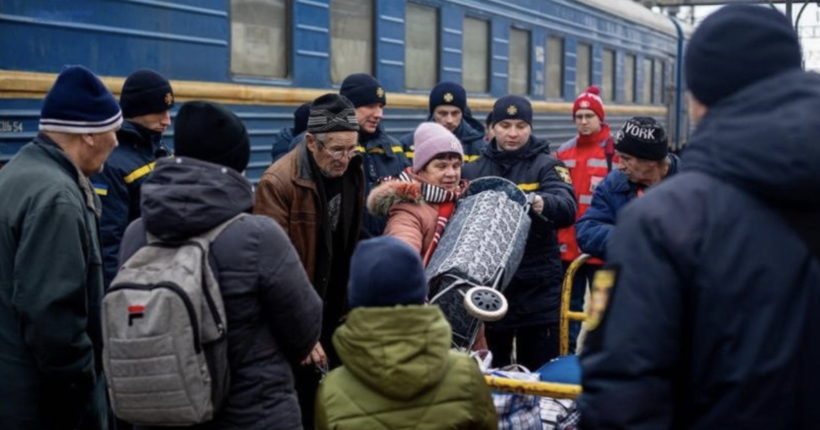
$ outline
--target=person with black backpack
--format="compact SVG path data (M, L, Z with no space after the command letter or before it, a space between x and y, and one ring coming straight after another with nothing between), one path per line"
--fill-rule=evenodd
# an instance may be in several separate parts
M623 208L607 249L607 268L597 272L593 282L592 307L587 323L590 330L580 359L583 370L583 392L578 401L581 429L749 429L818 429L820 394L820 209L820 120L820 75L802 70L801 44L790 19L774 8L735 4L720 9L703 19L688 42L684 65L690 117L696 125L682 159L682 171Z
M176 158L160 160L142 189L142 217L130 225L125 233L120 256L121 268L104 300L105 361L113 410L121 418L147 426L203 424L186 428L229 429L301 429L301 418L290 365L306 358L319 338L323 305L304 272L298 256L283 229L268 217L250 215L254 196L250 182L240 174L247 166L251 152L246 128L235 114L214 102L191 101L181 107L175 121L174 140ZM210 377L202 377L197 370L206 368ZM184 366L193 363L194 372L187 372Z

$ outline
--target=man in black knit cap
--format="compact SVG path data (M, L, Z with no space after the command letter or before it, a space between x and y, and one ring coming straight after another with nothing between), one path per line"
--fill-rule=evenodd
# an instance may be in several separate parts
M363 154L363 168L366 181L365 197L384 177L396 176L411 164L405 155L402 145L395 139L385 132L381 123L383 116L383 110L387 102L385 91L379 82L371 76L363 73L356 73L346 77L341 86L339 93L351 101L355 108L359 129L357 150ZM364 231L371 236L377 236L383 233L386 222L383 218L373 216L365 210L364 219Z
M820 146L817 141L820 131L820 75L802 70L801 44L790 20L772 7L731 4L711 14L698 25L687 46L684 64L691 119L696 125L682 159L682 170L623 208L607 248L607 267L597 272L592 287L591 311L586 321L589 331L580 360L583 370L583 393L576 403L581 414L580 429L746 429L815 429L820 421L820 365L820 229Z
M362 158L357 150L357 139L360 128L354 107L348 99L336 94L325 94L312 102L304 141L274 164L263 174L256 192L254 212L272 217L285 229L296 248L305 270L324 303L323 324L321 337L309 358L302 363L304 367L296 370L297 390L299 394L305 428L312 428L313 406L320 375L316 370L336 367L341 364L331 343L332 336L347 311L346 299L350 260L362 227L364 196Z
M633 117L626 122L622 129L615 134L615 150L618 156L617 168L608 174L595 189L590 206L584 214L576 223L576 236L580 250L597 258L605 259L608 240L614 228L618 213L630 201L643 195L646 190L679 171L680 161L676 155L668 153L668 143L665 131L661 124L651 117Z
M118 268L118 255L123 234L129 223L140 217L140 187L153 169L156 159L169 156L170 152L162 141L162 135L171 124L170 111L174 104L174 94L168 79L153 70L143 69L134 72L125 80L120 99L124 120L121 128L117 133L119 144L106 162L103 172L90 178L102 202L101 239L103 250L104 281L106 289L113 279Z

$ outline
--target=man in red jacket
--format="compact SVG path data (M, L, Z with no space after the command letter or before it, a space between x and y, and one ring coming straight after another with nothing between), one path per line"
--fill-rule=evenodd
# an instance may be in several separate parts
M560 146L557 153L557 158L564 162L569 171L578 204L576 215L576 221L583 215L590 205L595 187L601 182L617 161L614 149L614 142L611 137L609 125L604 122L605 114L599 88L593 85L575 99L572 111L573 119L579 134ZM581 311L586 281L591 279L592 273L602 264L601 260L591 259L586 266L579 269L573 281L571 310ZM576 232L574 225L558 231L558 238L564 272L581 253L576 241ZM570 347L574 350L575 341L581 325L573 322L570 327Z

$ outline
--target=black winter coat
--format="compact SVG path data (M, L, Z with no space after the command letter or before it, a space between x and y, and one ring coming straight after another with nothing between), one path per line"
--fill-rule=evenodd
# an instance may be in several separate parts
M369 134L359 131L359 145L357 149L362 155L365 180L365 191L364 196L368 196L370 192L383 178L397 176L407 167L411 165L405 155L401 144L395 139L387 134L381 125L374 134ZM386 219L374 216L365 210L363 224L363 234L371 236L378 236L382 234L386 225Z
M578 402L584 429L816 429L820 420L820 274L820 263L780 212L788 207L820 220L820 120L820 76L796 70L758 82L711 106L696 130L682 158L682 171L623 208L607 251L608 262L619 268L601 324L588 335L582 359L584 393Z
M557 322L562 274L562 270L557 239L557 229L572 225L575 219L577 205L567 170L563 163L549 155L549 142L531 137L526 145L515 151L498 150L495 139L487 146L478 160L463 167L463 177L470 180L490 176L500 176L513 182L526 192L535 192L544 199L544 209L540 215L532 214L533 222L528 238L523 259L513 279L504 293L509 302L509 313L500 321L492 325L499 327L515 327Z
M321 301L308 280L297 255L284 231L268 216L246 216L234 222L213 242L211 250L211 266L217 275L226 308L228 327L229 360L231 368L231 384L227 401L212 422L195 428L208 429L301 429L301 417L293 382L291 363L297 363L306 357L319 338L322 310ZM145 244L145 229L163 240L179 240L199 234L240 213L250 211L254 199L250 183L236 171L189 158L160 159L155 171L143 186L142 218L134 222L125 233L121 258L123 262ZM249 351L244 357L237 356L243 350Z
M107 289L117 272L120 246L125 230L131 222L140 217L140 194L141 186L154 168L154 164L157 159L169 156L170 152L161 140L162 134L148 129L137 124L126 120L116 135L120 145L115 148L105 163L103 172L90 176L95 192L99 195L102 205L100 235L103 251L104 287Z

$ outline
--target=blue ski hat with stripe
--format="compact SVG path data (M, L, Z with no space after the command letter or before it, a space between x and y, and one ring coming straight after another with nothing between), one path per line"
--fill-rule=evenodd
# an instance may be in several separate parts
M39 131L46 131L76 134L93 134L102 133L118 129L122 123L122 113L119 105L114 97L97 76L83 66L68 66L60 74L46 96L41 111L39 126Z

